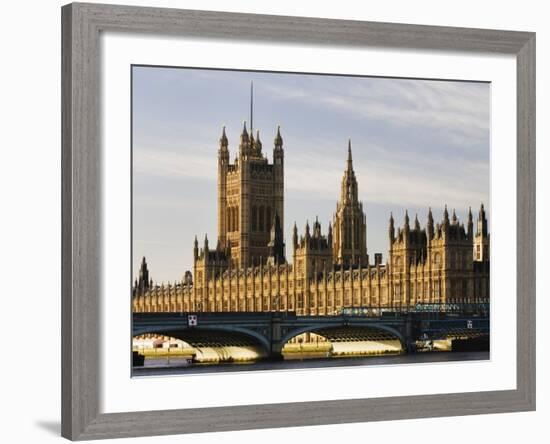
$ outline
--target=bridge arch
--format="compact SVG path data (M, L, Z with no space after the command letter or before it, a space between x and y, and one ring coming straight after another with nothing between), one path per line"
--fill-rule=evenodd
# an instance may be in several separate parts
M169 336L187 342L192 334L199 332L222 332L231 333L250 338L265 350L269 354L271 348L269 339L260 333L251 329L235 326L220 326L211 325L207 326L197 326L191 327L185 326L169 327L171 326L161 327L155 326L138 328L133 331L133 337L145 334L155 334Z
M367 324L351 323L343 321L338 323L334 323L329 325L325 324L319 324L308 326L304 326L291 330L282 337L280 342L282 347L293 338L304 333L316 333L322 330L326 330L342 328L357 329L367 329L383 331L396 337L399 341L403 349L406 350L406 340L400 331L390 326L382 324L373 324L371 323Z

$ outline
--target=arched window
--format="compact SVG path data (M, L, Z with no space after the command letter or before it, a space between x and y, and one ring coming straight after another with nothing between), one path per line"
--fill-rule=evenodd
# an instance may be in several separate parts
M433 258L433 262L436 268L440 267L441 265L441 254L439 253L435 253Z
M231 207L227 207L226 212L226 222L227 232L231 232L232 231L231 220Z
M402 262L402 258L399 256L398 256L394 258L394 267L395 271L401 272Z

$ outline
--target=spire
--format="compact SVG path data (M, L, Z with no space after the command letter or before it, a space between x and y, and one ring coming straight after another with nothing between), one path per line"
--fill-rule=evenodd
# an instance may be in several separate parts
M430 206L429 208L427 225L427 229L428 239L432 239L434 235L434 221L432 211Z
M194 249L193 247L195 261L198 257L198 250L199 252L198 241L197 237L195 234L194 245Z
M250 88L250 130L251 136L253 133L253 81L251 81Z
M246 121L243 121L243 129L240 137L241 141L241 146L248 144L249 140L249 136L246 125Z
M484 205L485 204L481 203L478 217L477 226L477 234L480 235L487 236L488 234L488 227Z
M316 218L315 222L313 226L313 236L317 238L320 238L321 236L321 226L318 220L318 216L316 216Z
M275 148L277 148L281 149L283 146L283 140L280 133L280 125L278 125L277 128L277 133L275 138L274 141Z
M222 148L227 148L228 146L228 139L226 135L226 128L224 124L222 127L222 134L219 140L220 146Z
M309 239L310 237L310 230L309 221L306 221L306 225L305 232L306 239Z
M353 171L352 154L351 143L351 139L348 139L348 153L347 164L347 168L349 172Z
M469 240L473 239L473 217L471 209L471 207L469 207L468 215L467 230L467 234Z
M406 210L405 215L404 222L404 226L405 228L409 228L409 221L408 210Z
M207 234L205 234L204 243L204 249L205 255L209 250L209 246Z
M393 216L393 215L392 211L390 214L389 225L389 234L390 242L392 242L395 238L395 224Z
M262 144L260 138L260 133L258 129L256 132L255 147L259 155L261 153L262 149Z
M327 241L329 248L332 248L333 234L332 225L329 221L328 230Z
M445 204L444 214L444 218L443 220L444 224L448 224L449 222L449 215L447 207L447 204Z
M455 209L453 209L452 220L452 224L455 225L457 224L458 220L457 216L456 215Z
M298 231L296 222L294 223L293 232L293 245L295 249L297 248L298 244Z
M353 168L351 145L351 138L348 141L348 147L347 166L344 172L344 175L342 180L341 199L342 204L346 203L357 204L358 202L358 187L357 182Z
M416 231L417 229L418 231L422 228L420 228L420 224L419 222L417 212L415 215L414 227Z
M149 288L149 272L145 256L143 256L139 272L139 278L136 282L136 287L140 288L141 290L145 290Z

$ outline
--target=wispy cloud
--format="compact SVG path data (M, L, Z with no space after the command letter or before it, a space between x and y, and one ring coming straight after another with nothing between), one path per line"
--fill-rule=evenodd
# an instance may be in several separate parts
M384 82L361 83L350 80L341 83L338 88L328 88L314 79L308 83L308 88L282 86L272 82L261 86L267 89L274 99L282 101L298 101L305 102L313 108L324 107L336 112L347 114L353 119L361 118L365 120L378 122L383 121L386 125L421 128L446 132L454 143L467 143L473 140L485 140L489 133L489 93L487 85L482 84L417 80L395 79Z

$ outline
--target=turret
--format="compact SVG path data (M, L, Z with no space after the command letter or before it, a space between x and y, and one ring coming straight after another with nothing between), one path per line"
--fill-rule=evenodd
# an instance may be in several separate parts
M261 157L262 153L262 143L260 139L260 133L258 129L256 132L256 137L254 145L255 153L256 156Z
M142 291L146 291L149 287L149 273L145 256L143 256L139 271L139 278L136 282L136 287L137 287Z
M246 125L246 121L244 121L243 126L243 130L240 137L240 146L239 144L240 152L241 156L247 155L249 154L249 150L250 140L249 135L247 131Z
M394 242L395 238L395 224L393 216L393 213L390 213L389 226L389 231L388 229L389 234L390 244Z
M277 132L276 136L274 140L274 150L282 150L283 146L283 141L282 137L280 133L280 125L278 125L277 128Z
M447 204L445 204L444 214L443 223L443 228L446 229L449 225L450 224L449 215L447 207Z
M477 227L477 232L476 234L480 235L487 236L488 232L488 229L486 215L483 202L481 204L478 216Z
M474 260L482 262L486 262L489 261L489 254L490 238L488 230L488 225L485 211L483 202L480 207L477 223L477 229L474 238Z
M468 237L470 240L473 239L473 217L471 209L471 207L469 207L468 217L467 228Z
M316 216L316 220L313 226L313 237L318 238L322 237L321 236L321 226L318 220L318 216Z
M429 239L431 240L434 236L434 221L432 212L431 207L429 208L428 217L427 226L426 226L428 238Z
M420 231L421 228L420 225L418 218L418 216L416 213L415 216L414 227L415 231Z
M219 140L220 150L220 152L227 151L228 149L228 139L226 135L226 129L225 124L222 128L222 134Z
M198 242L197 236L195 236L194 242L194 246L193 251L194 259L197 260L199 255L199 251Z

